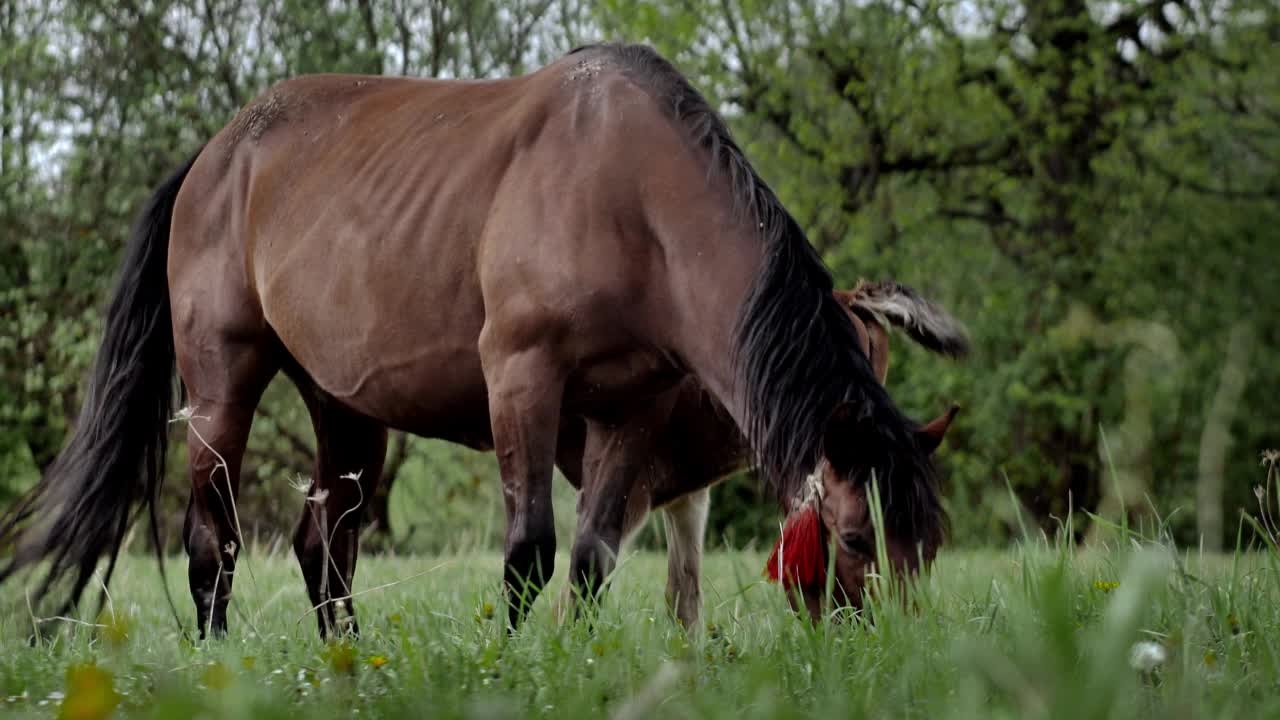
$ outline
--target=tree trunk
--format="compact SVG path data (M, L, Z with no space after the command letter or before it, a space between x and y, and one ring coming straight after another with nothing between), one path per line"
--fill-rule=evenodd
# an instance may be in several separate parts
M12 136L14 100L13 96L18 86L8 62L0 66L0 178L4 178L7 173L14 172L13 163L10 159ZM5 3L3 13L0 17L0 45L7 47L13 46L15 20L13 3ZM0 202L5 199L0 194ZM0 209L6 209L1 205Z
M1222 549L1224 519L1223 494L1226 458L1232 442L1231 427L1247 385L1248 361L1253 338L1250 326L1245 321L1239 321L1232 326L1225 350L1225 358L1217 389L1207 411L1205 424L1200 443L1197 494L1197 527L1204 549L1215 552Z
M389 497L395 481L407 457L408 445L407 438L403 432L394 432L391 438L389 449L384 467L383 475L367 508L367 532L384 537L390 537L389 508Z

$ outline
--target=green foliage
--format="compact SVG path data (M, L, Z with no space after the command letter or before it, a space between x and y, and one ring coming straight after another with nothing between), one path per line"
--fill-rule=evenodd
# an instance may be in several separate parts
M1249 475L1261 450L1276 443L1272 353L1280 336L1275 233L1279 113L1275 80L1265 68L1276 58L1276 15L1252 4L1235 6L1210 19L1184 5L1130 4L1104 11L1081 0L1021 4L924 2L904 13L891 4L741 2L606 4L605 27L654 41L721 101L757 165L809 231L844 286L862 277L894 277L928 292L969 324L976 352L959 366L928 357L898 335L889 385L896 399L917 417L931 417L952 400L965 408L942 450L955 540L985 542L1013 531L1004 503L1007 482L1035 521L1049 529L1072 508L1147 513L1147 495L1163 510L1194 504L1199 446L1232 324L1244 321L1261 339L1250 358L1247 402L1230 415L1232 447L1225 470L1228 517L1248 502ZM1173 529L1181 540L1195 542L1195 512L1184 512ZM1111 437L1119 486L1105 475L1102 437Z
M1171 529L1180 541L1195 542L1201 447L1232 327L1244 322L1254 337L1243 401L1223 418L1231 441L1221 483L1226 528L1249 495L1259 451L1278 445L1280 365L1270 360L1280 343L1280 206L1280 93L1277 15L1268 0L1224 4L1044 2L825 2L565 0L344 2L172 0L135 4L15 0L0 5L0 502L6 503L52 461L78 408L80 383L96 348L101 306L133 213L161 177L226 123L241 105L275 81L304 71L380 72L453 77L500 76L524 72L582 42L606 38L652 42L719 104L751 158L803 224L842 284L890 276L919 288L969 324L976 352L962 365L935 359L896 334L889 390L913 416L926 419L956 401L964 408L941 453L955 542L982 543L1007 539L1017 528L1008 490L1031 522L1049 530L1071 510L1136 515L1179 508ZM391 542L431 550L472 544L496 547L501 501L492 461L458 449L410 440L388 465L387 482L395 481ZM311 436L305 411L283 381L268 392L245 464L244 513L265 534L288 534L301 503L286 481L309 473ZM739 546L772 537L776 521L769 502L745 475L715 490L710 537ZM174 528L186 504L181 449L164 498ZM558 523L572 526L572 500L560 486Z

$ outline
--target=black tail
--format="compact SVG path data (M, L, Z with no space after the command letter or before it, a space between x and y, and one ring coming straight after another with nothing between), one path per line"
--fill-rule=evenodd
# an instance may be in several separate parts
M159 187L138 218L124 258L120 276L106 318L103 340L95 360L83 407L70 441L38 483L0 520L0 548L13 549L12 559L0 572L0 583L24 568L48 560L48 569L36 595L42 599L56 583L70 576L73 583L60 615L77 602L103 555L110 559L102 582L108 583L128 528L143 507L149 512L157 555L161 550L155 504L163 481L168 427L175 399L174 367L175 359L167 279L167 258L172 212L177 194L195 160L194 156Z

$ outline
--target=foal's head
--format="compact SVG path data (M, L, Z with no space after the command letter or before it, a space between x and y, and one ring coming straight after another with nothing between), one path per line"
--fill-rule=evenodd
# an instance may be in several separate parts
M765 572L774 580L781 578L796 611L801 600L816 623L824 612L830 549L835 550L832 600L837 607L860 608L869 573L876 572L878 558L871 489L874 476L866 459L877 455L876 449L849 444L850 438L874 436L858 426L864 422L849 405L837 409L828 424L824 458L806 482L803 494L796 502ZM881 494L885 556L899 580L913 574L933 560L941 540L940 528L893 521L890 514L901 510L887 506L882 484ZM931 454L941 443L959 408L953 406L948 412L916 430L916 443L923 452Z
M869 572L874 572L878 557L871 499L872 481L880 491L886 559L893 565L895 576L906 577L932 561L941 542L944 519L930 467L894 468L875 418L855 404L839 405L827 421L823 439L823 459L792 503L784 532L765 570L772 580L781 579L794 606L797 601L796 590L815 621L823 612L828 564L834 568L833 599L837 605L860 608ZM854 328L860 350L869 359L876 381L884 385L889 365L889 339L885 321L904 327L913 339L936 352L962 356L966 345L961 328L942 311L897 283L873 283L834 292ZM915 430L913 441L920 457L932 454L938 448L958 409L953 407L947 413ZM875 477L873 467L894 471L894 478ZM834 563L829 563L829 548L834 548Z
M867 574L877 562L877 549L870 502L871 477L855 466L841 470L829 458L819 469L822 491L819 503L819 514L822 526L835 547L835 600L847 606L860 607ZM935 557L940 539L939 534L925 533L918 535L903 532L898 525L885 521L885 553L897 576L903 577L913 574ZM940 445L958 410L953 405L947 412L919 429L916 434L917 443L923 451L931 455Z

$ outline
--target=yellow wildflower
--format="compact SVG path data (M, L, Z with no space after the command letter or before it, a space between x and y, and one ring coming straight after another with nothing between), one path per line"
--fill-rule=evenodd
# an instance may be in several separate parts
M331 642L326 649L325 658L332 670L340 674L351 674L354 670L357 661L355 651L352 645L346 642Z
M219 662L213 662L208 665L205 670L202 677L203 684L207 687L214 690L220 690L224 689L230 685L232 680L232 674L226 666Z
M70 720L103 720L110 716L120 701L120 696L114 691L112 674L92 664L70 666L66 674L67 691L59 710L59 718Z

